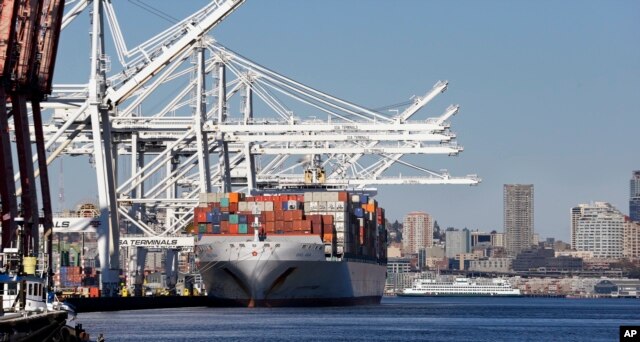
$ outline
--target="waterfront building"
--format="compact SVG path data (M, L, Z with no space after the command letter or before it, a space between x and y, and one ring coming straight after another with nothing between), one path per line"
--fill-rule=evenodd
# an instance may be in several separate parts
M506 251L509 256L514 257L520 252L531 247L534 235L534 189L532 184L504 184L503 198L504 204L503 211L504 221L505 243Z
M412 272L411 261L410 259L402 258L395 258L393 259L388 259L387 268L387 276L385 286L385 293L390 293L388 294L396 293L412 285L417 273Z
M623 256L630 260L636 260L640 259L640 222L636 221L632 221L629 217L625 217L625 221L623 225Z
M507 273L511 271L512 265L512 258L484 258L486 259L474 260L470 261L469 271L481 272L496 273Z
M452 228L448 228L445 232L445 250L447 258L453 258L457 255L465 253L469 253L471 250L471 243L470 234L469 230L465 228L461 230L459 230Z
M517 272L540 271L580 271L583 267L583 259L570 256L560 256L556 257L553 249L549 248L533 248L521 252L513 261L512 266L513 270Z
M403 235L402 239L403 247L404 254L417 254L420 248L429 248L433 243L433 218L428 214L424 212L410 212L405 217L403 221Z
M594 258L609 259L619 259L623 257L623 227L625 218L623 214L610 204L605 202L596 202L593 204L582 204L576 207L571 210L572 227L575 227L574 237L575 243L574 248L578 251L592 251Z
M629 212L629 216L632 221L640 222L640 170L632 171L632 177L630 181L630 191Z

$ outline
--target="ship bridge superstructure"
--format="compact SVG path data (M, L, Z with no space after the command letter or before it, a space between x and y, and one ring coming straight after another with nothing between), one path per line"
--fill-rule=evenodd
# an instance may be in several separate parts
M448 87L448 81L438 81L422 95L415 96L394 111L370 109L289 78L234 51L211 36L210 31L242 5L244 0L216 0L165 30L132 48L128 46L117 13L117 5L109 0L79 0L68 4L62 23L62 37L71 22L85 12L91 17L90 77L75 84L54 84L53 92L41 106L52 118L44 127L45 148L50 151L47 164L62 156L89 156L95 163L101 225L98 229L100 260L105 288L117 282L119 226L122 219L147 236L168 236L182 233L191 222L202 193L240 191L255 194L292 191L299 189L370 191L377 185L477 184L481 181L475 174L459 177L423 164L429 159L409 156L457 155L464 150L451 128L450 118L459 112L459 105L451 105L441 110L440 116L425 118L420 111ZM107 51L104 44L110 38L114 50Z

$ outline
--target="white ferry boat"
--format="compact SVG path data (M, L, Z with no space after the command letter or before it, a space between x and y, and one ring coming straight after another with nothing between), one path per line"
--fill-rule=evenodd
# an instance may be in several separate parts
M434 279L416 279L412 287L404 289L398 296L491 296L521 296L520 290L512 287L506 280L497 278L495 279L479 279L457 278L453 281L446 281Z

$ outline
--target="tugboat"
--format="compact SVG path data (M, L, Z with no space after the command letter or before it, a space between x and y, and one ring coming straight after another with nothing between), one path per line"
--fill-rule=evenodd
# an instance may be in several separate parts
M39 276L36 271L37 265L37 258L32 256L24 256L20 248L5 248L0 255L3 265L0 269L0 335L0 341L89 341L89 335L84 332L80 326L73 328L66 326L69 313L76 314L68 306L55 301L55 296L48 285L47 276L42 271ZM20 228L18 236L22 236ZM19 239L16 245L20 246Z

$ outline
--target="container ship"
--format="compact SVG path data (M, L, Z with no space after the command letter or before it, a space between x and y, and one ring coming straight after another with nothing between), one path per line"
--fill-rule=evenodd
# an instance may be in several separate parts
M266 306L309 306L377 304L382 297L386 274L386 235L384 210L378 206L377 201L367 195L340 191L324 191L281 195L247 196L241 193L213 193L201 194L199 207L195 208L193 231L198 237L195 250L197 267L202 276L207 294L216 303L249 307Z

